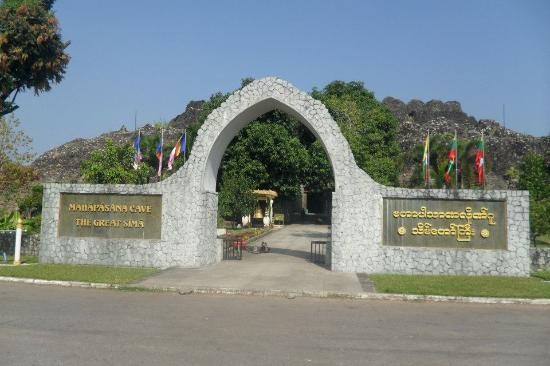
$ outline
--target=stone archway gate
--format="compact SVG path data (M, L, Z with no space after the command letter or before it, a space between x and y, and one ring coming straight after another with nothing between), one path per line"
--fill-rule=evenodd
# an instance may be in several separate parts
M279 109L297 118L314 133L324 147L334 172L335 188L333 195L331 253L331 270L349 272L444 273L523 275L529 274L529 249L528 194L520 191L416 190L386 187L376 183L356 165L348 143L324 105L285 81L274 77L256 80L232 95L217 109L210 114L200 130L188 160L180 170L163 182L145 185L46 184L44 188L40 257L41 262L76 263L166 267L174 266L197 267L213 264L221 260L221 247L216 237L217 194L215 190L218 168L226 148L234 136L251 121L270 110ZM382 230L385 226L384 201L392 198L460 200L497 200L505 203L504 213L507 236L499 249L491 249L386 245ZM159 237L150 239L134 238L96 237L91 230L89 235L65 235L63 228L72 223L64 223L65 198L73 194L116 196L122 200L134 195L156 195L163 208L159 208L160 230Z

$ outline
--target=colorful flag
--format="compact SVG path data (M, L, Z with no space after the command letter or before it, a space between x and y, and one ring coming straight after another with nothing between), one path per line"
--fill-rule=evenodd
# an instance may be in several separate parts
M449 152L448 157L448 166L444 175L444 179L447 185L449 185L451 181L451 178L450 173L452 172L453 168L456 170L457 150L457 138L456 133L455 131L455 135L450 147L452 148Z
M163 151L163 130L161 130L161 137L156 149L156 156L159 161L159 163L157 175L160 177L161 177L162 167Z
M185 132L176 143L175 147L172 150L169 158L168 165L168 170L172 170L175 158L179 156L182 150L185 151L186 139L186 132Z
M429 175L429 155L430 151L429 144L429 131L428 134L426 138L423 157L422 164L424 179L425 186L426 185L428 185L430 176Z
M142 155L140 149L140 138L141 130L139 130L138 134L134 139L134 150L135 152L133 164L133 168L137 170L142 159Z
M483 185L484 181L484 145L483 136L482 134L481 140L476 147L476 155L475 157L474 168L477 174L477 180L480 185Z

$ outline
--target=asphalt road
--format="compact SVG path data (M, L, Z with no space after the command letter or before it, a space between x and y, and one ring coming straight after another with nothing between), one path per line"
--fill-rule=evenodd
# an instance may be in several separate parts
M395 302L300 298L181 295L170 293L128 292L0 283L0 365L485 365L550 365L550 306L541 306Z

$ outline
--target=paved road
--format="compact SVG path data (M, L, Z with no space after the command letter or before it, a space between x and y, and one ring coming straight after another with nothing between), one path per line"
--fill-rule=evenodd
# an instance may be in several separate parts
M550 358L550 307L539 306L388 302L301 298L291 299L272 297L229 297L140 292L131 293L118 291L38 286L0 282L0 365L289 365L515 365L548 365Z
M272 253L261 254L244 253L242 260L224 261L218 264L198 269L171 268L136 284L136 286L154 288L190 288L197 287L220 288L229 288L243 290L267 290L325 292L332 292L357 293L362 292L364 288L354 273L342 273L332 272L320 265L312 263L309 259L310 255L310 241L315 240L327 240L329 235L329 227L324 225L308 225L292 224L273 231L258 240L257 246L264 240L272 250Z

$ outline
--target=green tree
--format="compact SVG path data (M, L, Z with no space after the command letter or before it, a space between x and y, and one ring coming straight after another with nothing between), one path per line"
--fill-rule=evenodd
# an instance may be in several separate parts
M321 144L309 130L294 118L278 110L274 110L260 117L241 130L228 147L222 160L218 177L221 186L225 172L239 172L252 180L256 188L267 189L275 189L279 194L280 198L297 198L300 193L300 186L304 185L307 191L314 192L332 191L334 187L334 181L331 167L324 149Z
M530 198L537 201L550 197L550 171L542 155L531 152L529 152L519 164L519 176L518 187L519 189L528 190L530 194Z
M303 176L303 183L306 189L310 192L316 193L325 192L330 192L334 191L334 180L332 168L326 153L319 140L316 140L307 147L309 157L305 172Z
M43 191L43 187L41 184L37 184L31 187L30 192L19 201L19 209L24 217L29 218L33 216L40 215L42 210Z
M550 166L546 163L543 155L530 152L523 159L519 165L519 172L518 189L529 190L530 202L530 223L531 239L534 244L538 236L550 233Z
M530 225L531 239L532 243L536 244L536 239L542 235L546 235L550 233L550 198L545 198L539 201L530 199Z
M81 167L81 174L84 180L89 183L100 184L142 184L147 182L148 178L151 174L151 167L146 164L141 164L137 170L133 169L132 164L134 157L134 151L132 146L128 145L119 145L115 144L109 139L102 149L98 149L92 152L89 158L83 161Z
M51 10L54 0L4 0L0 5L0 116L10 113L19 108L15 103L17 94L31 88L37 95L50 90L53 83L59 83L63 78L70 56L64 51L70 44L62 40L57 19Z
M323 102L337 123L348 142L358 166L364 170L374 179L380 183L388 185L397 185L400 168L399 156L400 150L397 138L398 126L398 121L382 103L375 99L374 94L365 88L362 82L355 81L351 82L333 81L321 90L313 90L312 97Z
M6 159L0 166L0 208L10 211L17 209L17 202L28 193L31 187L38 179L38 174L32 167L23 165Z
M206 120L209 114L221 105L232 93L223 93L219 92L214 94L203 104L196 123L189 125L187 131L186 156L189 156L200 128Z
M0 166L6 161L10 161L21 164L29 163L34 156L31 146L33 140L20 129L20 121L12 115L0 117Z
M253 192L254 186L254 182L244 175L240 174L237 172L229 172L224 175L223 184L219 192L218 199L219 215L223 217L231 217L234 222L240 222L242 217L251 214L256 205L256 199Z

